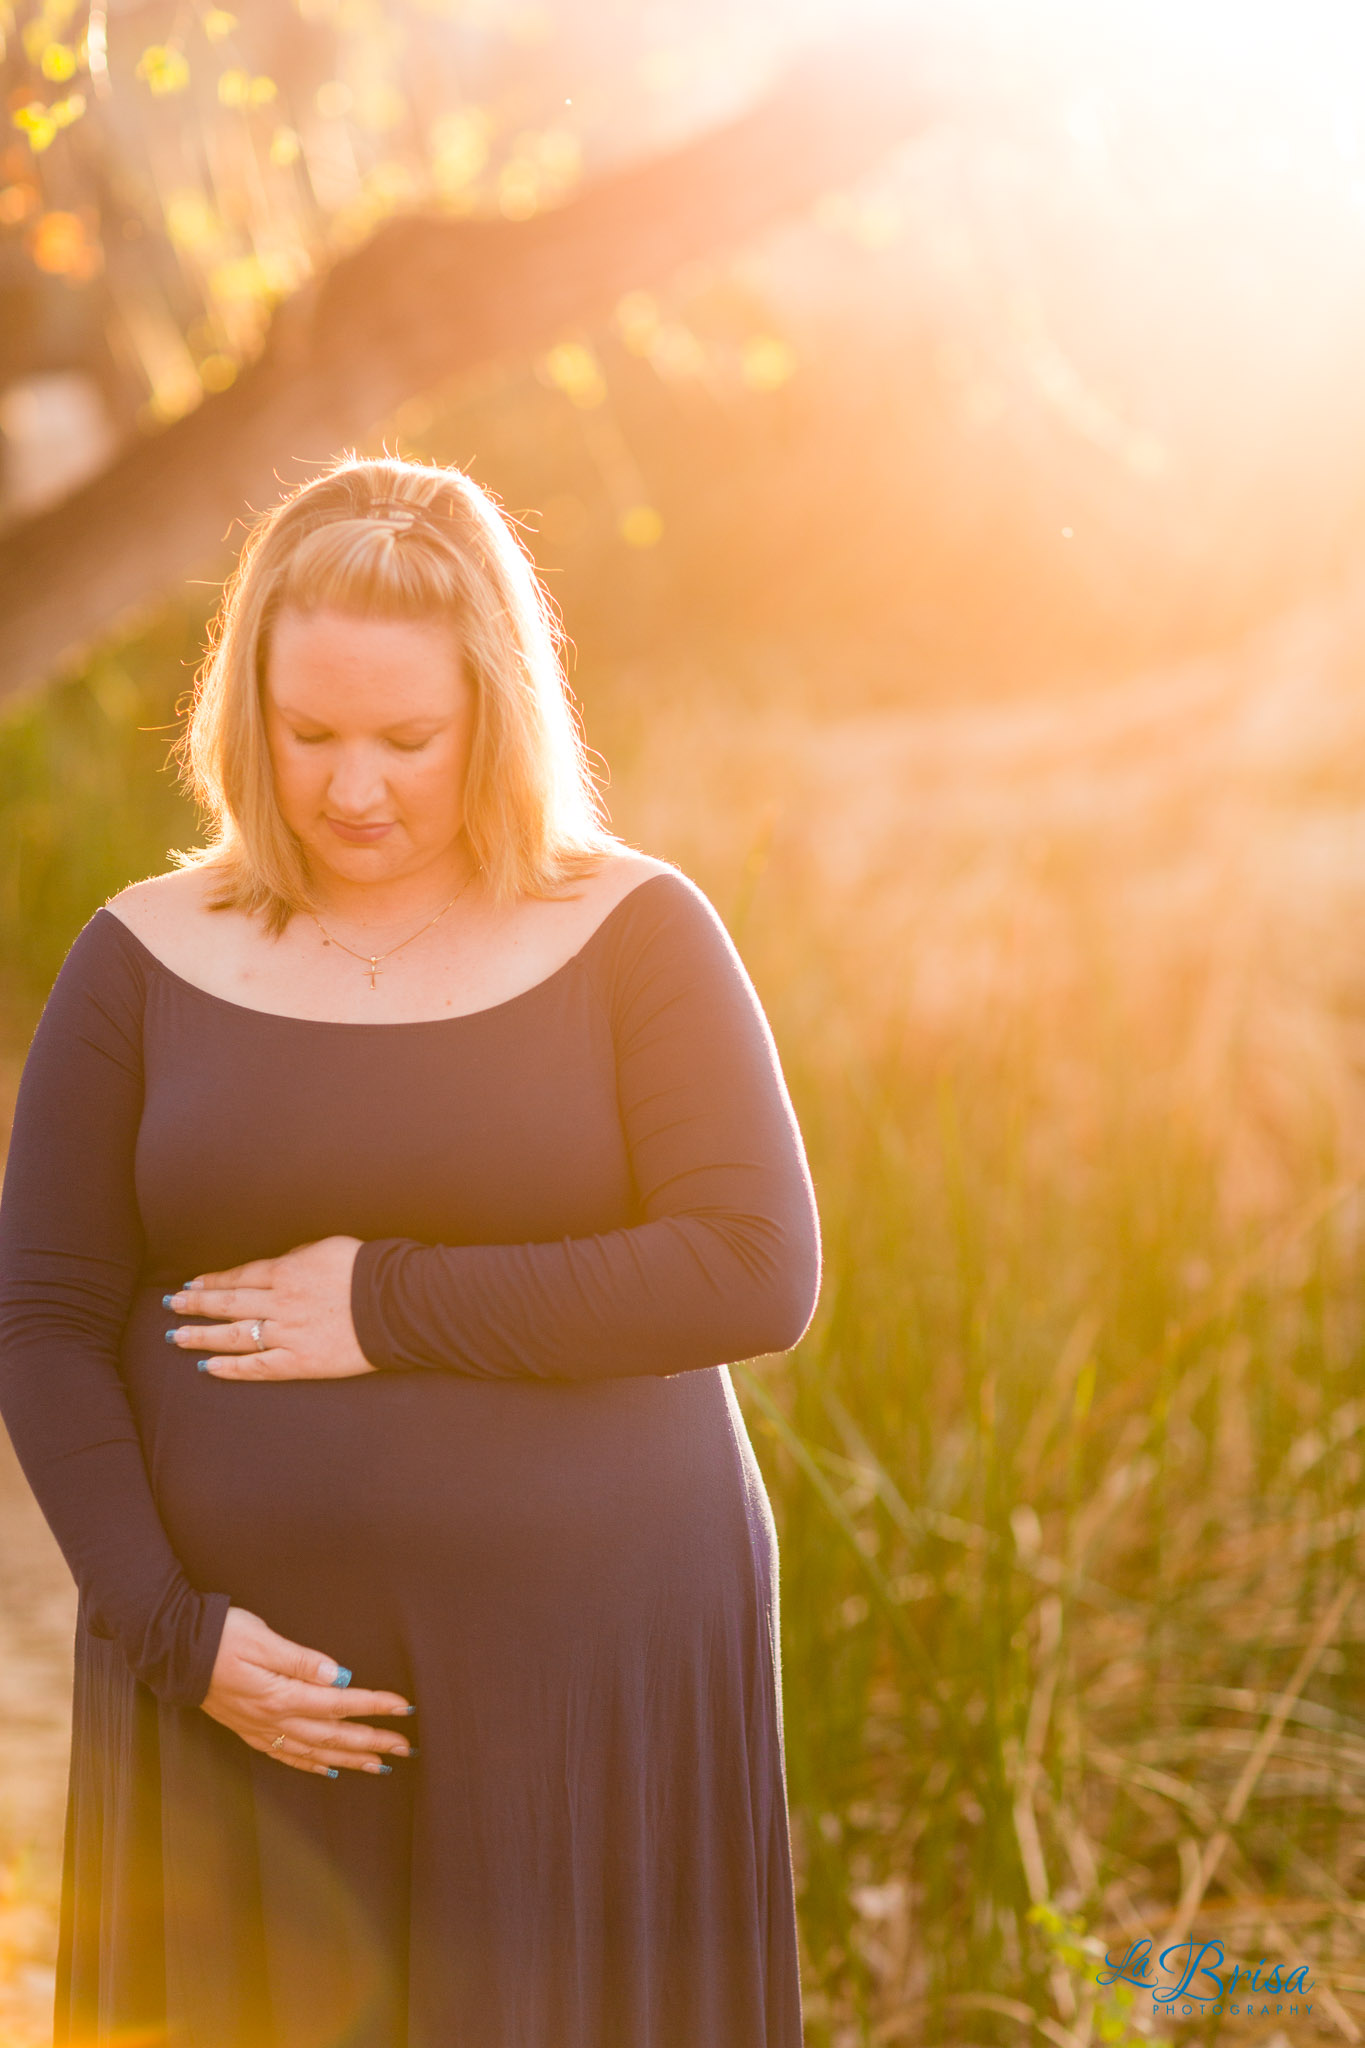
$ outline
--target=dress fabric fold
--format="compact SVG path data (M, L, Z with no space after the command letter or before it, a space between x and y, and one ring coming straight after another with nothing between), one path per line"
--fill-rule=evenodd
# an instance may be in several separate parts
M55 2026L56 2048L801 2048L801 1996L784 1765L776 1528L726 1362L788 1348L811 1320L821 1276L815 1196L772 1037L736 950L702 891L671 869L636 885L554 975L492 1009L412 1024L332 1024L256 1010L203 991L165 966L107 909L79 934L44 1012L22 1079L0 1220L0 1413L80 1590ZM193 1276L335 1234L360 1238L351 1305L370 1375L255 1384L218 1380L166 1341L162 1296ZM417 1706L401 1725L419 1749L382 1776L291 1771L201 1711L229 1602Z

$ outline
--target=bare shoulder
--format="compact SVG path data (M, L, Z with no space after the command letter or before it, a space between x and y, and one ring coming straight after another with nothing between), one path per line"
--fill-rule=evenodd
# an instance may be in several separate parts
M203 869L189 868L156 875L130 885L107 900L105 907L144 940L154 932L171 932L181 930L205 914L210 878Z
M649 855L629 850L604 856L593 870L572 880L550 898L522 899L504 931L504 944L535 967L525 969L534 979L555 970L587 943L610 915L633 893L656 876L681 874L671 863Z
M673 864L653 856L631 851L605 860L595 875L580 885L586 899L593 907L596 923L645 882L659 875L680 876L681 871Z
M207 914L207 899L212 883L212 875L202 867L168 871L130 885L108 900L105 907L156 952L158 939L174 942L187 936Z

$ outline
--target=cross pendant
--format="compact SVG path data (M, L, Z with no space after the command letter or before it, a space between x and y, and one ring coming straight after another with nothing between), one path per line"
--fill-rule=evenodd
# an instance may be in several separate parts
M380 956L372 956L369 962L369 970L371 987L373 990L376 986L376 979Z

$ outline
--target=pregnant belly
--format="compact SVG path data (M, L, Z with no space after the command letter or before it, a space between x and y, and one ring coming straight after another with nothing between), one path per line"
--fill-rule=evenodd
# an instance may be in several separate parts
M739 1580L768 1579L775 1561L770 1511L725 1369L582 1384L484 1381L439 1373L375 1374L333 1381L231 1382L197 1372L194 1353L165 1345L161 1299L149 1291L136 1304L124 1342L123 1366L162 1519L189 1577L203 1591L225 1591L281 1631L311 1644L344 1622L376 1645L423 1626L446 1627L513 1611L524 1629L648 1619L662 1596L704 1599Z

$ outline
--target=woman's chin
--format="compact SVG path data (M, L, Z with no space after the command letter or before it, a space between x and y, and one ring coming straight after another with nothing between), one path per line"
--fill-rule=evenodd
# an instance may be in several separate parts
M394 882L457 862L458 835L448 844L415 844L403 827L396 825L382 837L367 844L347 841L326 827L300 835L310 869L319 880L330 878L345 884Z
M385 880L400 874L411 864L411 852L395 830L383 839L368 844L347 842L329 833L325 839L311 839L304 842L308 859L315 873L348 882Z

